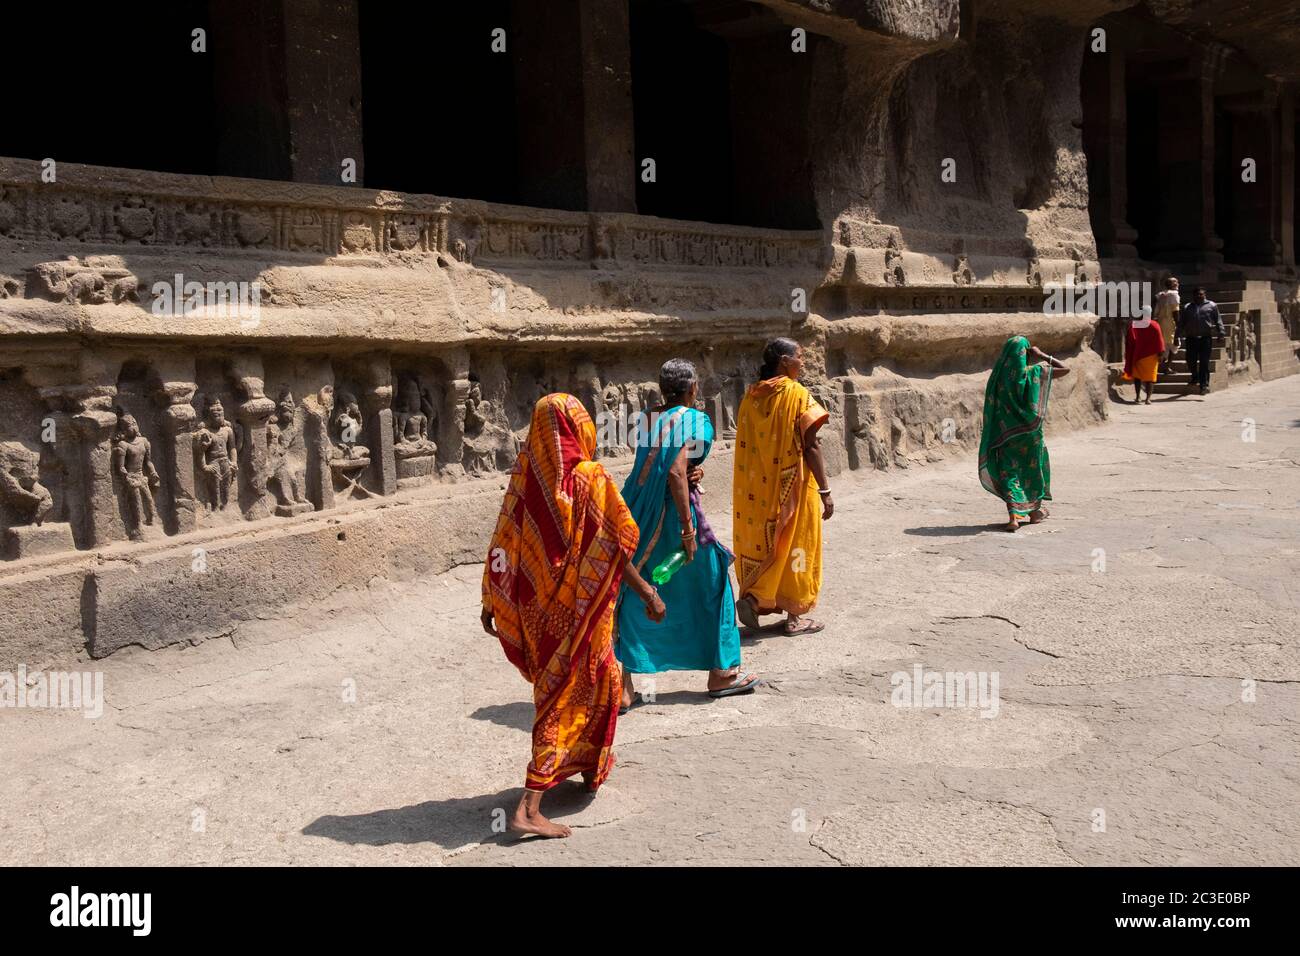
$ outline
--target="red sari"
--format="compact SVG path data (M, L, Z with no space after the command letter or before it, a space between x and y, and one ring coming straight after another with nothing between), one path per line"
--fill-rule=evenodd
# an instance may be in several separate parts
M621 693L621 670L614 655L612 637L615 604L624 563L636 550L640 533L612 478L594 460L596 428L578 398L554 393L539 400L534 409L528 437L514 467L489 550L483 581L483 607L492 611L504 653L534 687L535 718L532 735L532 759L527 770L527 789L545 791L574 773L587 772L592 790L605 781L612 767L612 748Z
M1126 341L1124 379L1129 380L1137 379L1153 383L1156 379L1156 368L1159 358L1165 352L1165 343L1160 324L1149 320L1145 327L1137 322L1131 322L1127 331Z

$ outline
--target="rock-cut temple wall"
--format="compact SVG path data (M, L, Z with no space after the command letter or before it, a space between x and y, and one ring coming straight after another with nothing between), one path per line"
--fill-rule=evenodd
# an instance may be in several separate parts
M1154 264L1099 255L1080 117L1088 18L1110 13L1113 4L1040 20L1014 3L978 26L964 4L769 2L759 11L786 32L800 25L816 38L799 84L771 93L802 118L777 162L752 171L751 195L775 197L810 228L766 228L644 214L608 175L589 175L587 196L613 196L612 211L578 211L320 183L181 174L60 162L53 182L38 159L0 158L0 660L34 663L83 652L99 657L131 644L154 647L230 634L241 620L386 578L412 580L482 559L507 474L538 396L568 390L604 421L621 421L657 404L657 369L668 357L688 357L700 370L700 399L722 438L709 481L724 505L737 406L757 374L763 342L780 334L798 339L808 356L806 382L833 416L822 435L831 474L910 467L977 447L985 376L1004 339L1022 333L1076 369L1053 390L1052 429L1083 427L1106 417L1107 371L1095 314L1044 315L1045 286L1156 273ZM616 471L631 462L626 433L614 428L601 454ZM1280 272L1268 295L1294 300L1294 280ZM740 103L736 136L761 134ZM763 72L735 53L732 79ZM972 465L972 507L996 506L979 492ZM955 160L956 180L941 179L946 160ZM587 110L609 108L588 89Z

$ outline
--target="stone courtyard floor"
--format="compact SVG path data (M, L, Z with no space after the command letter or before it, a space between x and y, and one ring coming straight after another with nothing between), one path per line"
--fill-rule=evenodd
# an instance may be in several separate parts
M131 648L102 662L108 706L102 719L42 710L0 710L0 864L489 864L680 863L899 864L1300 864L1300 378L1141 406L1113 405L1110 423L1050 441L1056 500L1051 520L1013 535L999 531L1000 505L978 487L971 456L895 473L842 475L836 482L837 513L826 529L825 633L745 640L745 663L770 682L753 696L711 703L701 692L704 674L661 674L654 701L619 720L617 769L594 801L567 783L545 798L544 811L576 828L569 840L512 842L493 832L494 811L514 806L528 753L529 690L478 624L480 566L335 596L335 603L239 627L229 639L153 652ZM891 705L891 674L925 670L997 674L997 715L986 719L977 708L904 708ZM712 514L724 541L731 531L716 494ZM727 482L721 468L705 484Z

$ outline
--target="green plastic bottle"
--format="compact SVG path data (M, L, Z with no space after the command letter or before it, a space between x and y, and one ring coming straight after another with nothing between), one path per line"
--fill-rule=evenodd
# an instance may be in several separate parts
M664 585L673 575L678 570L686 563L686 555L684 550L679 549L652 570L652 580L657 585Z

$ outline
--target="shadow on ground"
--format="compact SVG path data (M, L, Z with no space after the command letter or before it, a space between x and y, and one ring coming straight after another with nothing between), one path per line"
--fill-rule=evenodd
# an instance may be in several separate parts
M971 536L987 531L1004 531L1005 522L987 524L942 526L928 526L902 529L908 535L934 537L950 537Z
M519 799L520 788L514 787L489 795L467 798L455 798L349 816L322 816L302 829L301 833L353 845L384 846L394 844L431 843L447 851L474 844L491 842L508 845L520 842L520 837L504 832L505 824ZM567 782L547 792L545 812L549 818L561 821L588 808L596 797L579 783Z
M527 702L515 702L507 704L490 705L479 708L469 715L471 719L482 720L514 729L531 732L534 723L535 711L534 704Z
M668 692L657 692L652 699L638 692L639 700L628 713L632 713L644 707L667 705L698 705L714 703L714 699L709 697L705 691L683 690Z

